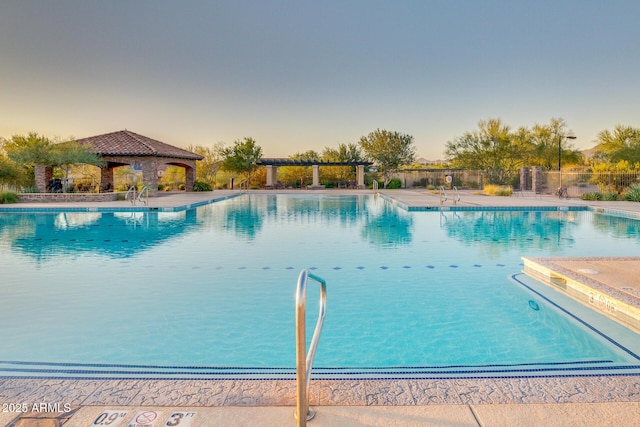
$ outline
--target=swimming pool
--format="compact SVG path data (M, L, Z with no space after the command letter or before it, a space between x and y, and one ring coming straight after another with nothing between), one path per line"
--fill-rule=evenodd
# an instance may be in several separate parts
M638 254L640 246L640 221L583 211L521 211L407 212L375 196L248 195L180 212L67 212L27 214L0 214L0 266L3 272L0 323L0 376L288 378L293 374L295 341L293 293L298 272L306 267L328 281L328 311L313 374L329 377L395 377L568 375L578 372L638 373L640 366L638 336L519 274L522 256L585 256ZM308 318L313 319L318 295L311 286Z

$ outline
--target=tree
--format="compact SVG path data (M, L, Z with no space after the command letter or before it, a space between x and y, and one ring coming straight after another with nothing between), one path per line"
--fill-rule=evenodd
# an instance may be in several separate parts
M224 145L221 143L216 143L213 148L198 146L190 146L186 149L202 156L204 159L196 161L197 168L196 169L196 180L206 183L214 187L215 185L217 172L222 167Z
M376 129L376 130L360 138L359 144L368 159L374 163L382 174L384 183L385 188L391 179L391 173L402 164L410 164L414 161L415 155L415 149L413 136L393 131Z
M606 130L601 131L597 136L596 140L598 144L596 146L596 157L612 163L617 163L624 160L632 164L640 163L640 129L629 126L617 125L612 131Z
M515 172L523 163L523 159L520 155L521 144L526 145L527 139L520 133L519 139L514 138L509 126L505 124L498 118L478 122L478 130L471 132L467 132L462 136L446 144L445 154L451 163L453 167L485 171L490 184L505 184L514 176Z
M51 153L53 144L49 139L34 132L30 132L27 136L19 135L14 135L11 139L4 142L4 149L8 158L22 168L22 185L35 186L35 175L34 177L35 164L44 164L49 166L51 163Z
M557 169L558 163L558 154L560 153L561 164L577 164L581 162L582 158L581 154L574 148L567 138L569 134L565 121L561 118L551 118L549 124L535 124L531 131L531 136L535 152L535 156L530 165L540 166L544 169L549 170Z
M358 162L363 160L363 155L358 145L353 143L348 144L339 144L337 149L330 148L326 147L322 153L321 158L322 161L333 162ZM354 179L355 175L353 167L347 166L327 166L322 169L323 177L337 181L344 180Z
M5 154L0 153L0 184L10 184L16 186L22 180L23 172L17 164L4 155Z
M262 148L256 144L256 142L252 137L247 137L242 140L236 140L232 147L223 148L221 152L223 158L221 168L227 171L238 173L246 177L250 185L251 173L255 170L257 161L262 158Z
M279 174L286 183L293 182L300 182L300 188L304 187L305 182L312 179L312 166L285 166L279 169ZM290 160L305 161L319 161L320 157L317 152L311 150L301 153L297 153L289 157Z
M80 144L75 141L53 144L50 155L49 165L54 165L59 167L64 173L64 180L63 191L66 192L70 168L75 165L86 164L97 166L103 166L105 161L88 146Z

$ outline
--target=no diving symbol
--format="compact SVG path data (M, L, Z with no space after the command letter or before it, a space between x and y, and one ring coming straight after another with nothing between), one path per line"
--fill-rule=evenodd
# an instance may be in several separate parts
M153 424L158 417L159 413L155 411L142 411L137 413L135 417L129 425L130 427L133 426L137 427L140 426L148 426Z

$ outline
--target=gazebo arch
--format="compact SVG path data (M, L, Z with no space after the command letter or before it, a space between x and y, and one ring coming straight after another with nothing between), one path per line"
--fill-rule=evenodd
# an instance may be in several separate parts
M168 164L185 167L185 191L193 191L196 173L196 161L204 159L200 155L147 137L127 130L124 130L76 140L79 144L88 146L105 161L106 165L101 168L100 192L113 191L114 175L114 168L128 165L141 167L144 185L148 188L150 196L157 192L159 166ZM52 169L44 167L36 167L36 183L40 192L46 192Z

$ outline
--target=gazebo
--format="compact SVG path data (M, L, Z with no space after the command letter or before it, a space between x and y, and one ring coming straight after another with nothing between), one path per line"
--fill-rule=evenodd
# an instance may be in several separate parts
M204 159L200 155L153 139L127 130L124 130L76 140L79 144L89 146L91 150L103 158L106 164L101 170L100 188L101 192L113 191L114 175L114 168L127 165L133 166L142 169L143 181L151 196L157 192L159 166L165 165L173 165L185 168L185 191L193 191L196 173L196 161ZM41 192L45 192L52 177L52 168L44 165L36 165L35 175L37 188Z

